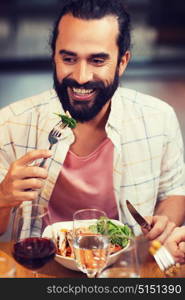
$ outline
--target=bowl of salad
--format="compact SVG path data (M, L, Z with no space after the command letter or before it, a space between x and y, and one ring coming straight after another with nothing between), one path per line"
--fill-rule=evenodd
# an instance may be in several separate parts
M71 221L67 221L65 222L59 222L52 224L52 231L54 235L53 238L56 244L57 252L55 259L58 263L67 268L76 271L80 271L76 264L74 257L72 236L72 232L73 222ZM107 219L108 236L110 242L109 255L107 261L106 267L114 263L118 258L125 250L129 244L129 238L133 238L133 234L131 228L127 225L124 224L117 220ZM82 230L91 230L101 234L101 230L103 230L101 226L101 220L98 220L96 226L93 225L93 228L87 225L86 228L82 228ZM51 230L50 226L47 226L44 231L43 236L47 237L51 237L50 234Z

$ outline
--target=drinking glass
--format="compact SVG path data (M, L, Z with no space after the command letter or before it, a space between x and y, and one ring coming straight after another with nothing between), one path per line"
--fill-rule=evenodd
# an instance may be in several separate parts
M7 256L7 257L0 253L0 278L14 278L16 273L16 268L14 260L10 257Z
M75 212L73 216L73 242L74 252L75 258L77 265L82 272L86 273L87 277L91 278L96 277L97 274L105 267L109 253L109 248L110 242L107 233L107 216L105 212L97 209L83 209ZM97 222L98 222L100 230L97 231Z
M100 273L98 277L101 278L138 278L140 277L139 273L139 269L137 253L137 244L134 238L130 237L126 237L128 238L128 244L125 248L123 252L121 253L115 263L110 266L106 268Z
M32 270L34 277L38 277L38 270L42 267L49 261L54 258L56 252L56 248L55 244L53 240L42 236L43 231L46 226L50 224L50 219L47 207L43 205L39 204L32 204L31 202L28 204L24 204L18 207L16 210L15 216L13 224L12 237L12 253L15 260L20 264L27 268Z

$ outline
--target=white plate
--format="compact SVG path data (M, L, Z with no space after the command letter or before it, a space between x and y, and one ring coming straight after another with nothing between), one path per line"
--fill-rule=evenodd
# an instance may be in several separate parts
M55 260L60 264L69 269L76 271L80 271L76 264L75 260L73 258L61 256L61 255L56 254L55 256ZM58 232L62 229L72 229L73 222L71 221L67 221L65 222L59 222L55 223L52 225L53 229L53 232L55 236L55 239L57 236L57 232ZM105 266L109 266L114 263L122 252L124 252L128 245L126 247L115 253L110 255L108 258L107 265ZM44 231L43 234L43 236L47 237L51 237L50 232L50 226L47 226ZM113 221L115 224L122 225L124 224L117 220L110 220Z

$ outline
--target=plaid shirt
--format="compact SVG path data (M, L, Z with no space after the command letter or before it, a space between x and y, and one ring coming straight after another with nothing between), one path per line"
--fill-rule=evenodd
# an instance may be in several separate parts
M136 208L141 212L143 216L152 215L157 201L161 201L170 195L185 195L184 165L183 156L183 145L182 138L178 122L175 114L172 108L164 102L158 99L124 88L118 88L112 99L110 114L105 128L108 137L110 138L114 145L113 178L114 189L120 220L132 226L136 234L140 234L140 228L136 223L128 211L125 203L126 199L130 200ZM49 147L48 136L49 132L59 120L55 113L64 113L63 109L54 90L50 90L40 94L14 103L4 108L0 112L0 181L3 179L8 170L11 163L33 149L46 149ZM37 201L47 203L49 200L56 181L69 148L75 139L71 129L65 128L61 140L53 148L53 156L47 160L48 171L49 175Z

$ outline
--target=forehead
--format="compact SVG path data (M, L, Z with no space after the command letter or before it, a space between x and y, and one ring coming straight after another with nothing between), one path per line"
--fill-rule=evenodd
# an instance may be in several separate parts
M58 34L56 44L56 48L65 48L66 50L70 50L77 53L82 52L87 50L93 53L94 51L97 52L108 51L106 52L114 51L118 52L117 38L119 31L117 18L113 16L107 16L100 19L90 20L85 20L78 18L76 18L69 14L68 15L63 16L59 23L58 30Z

